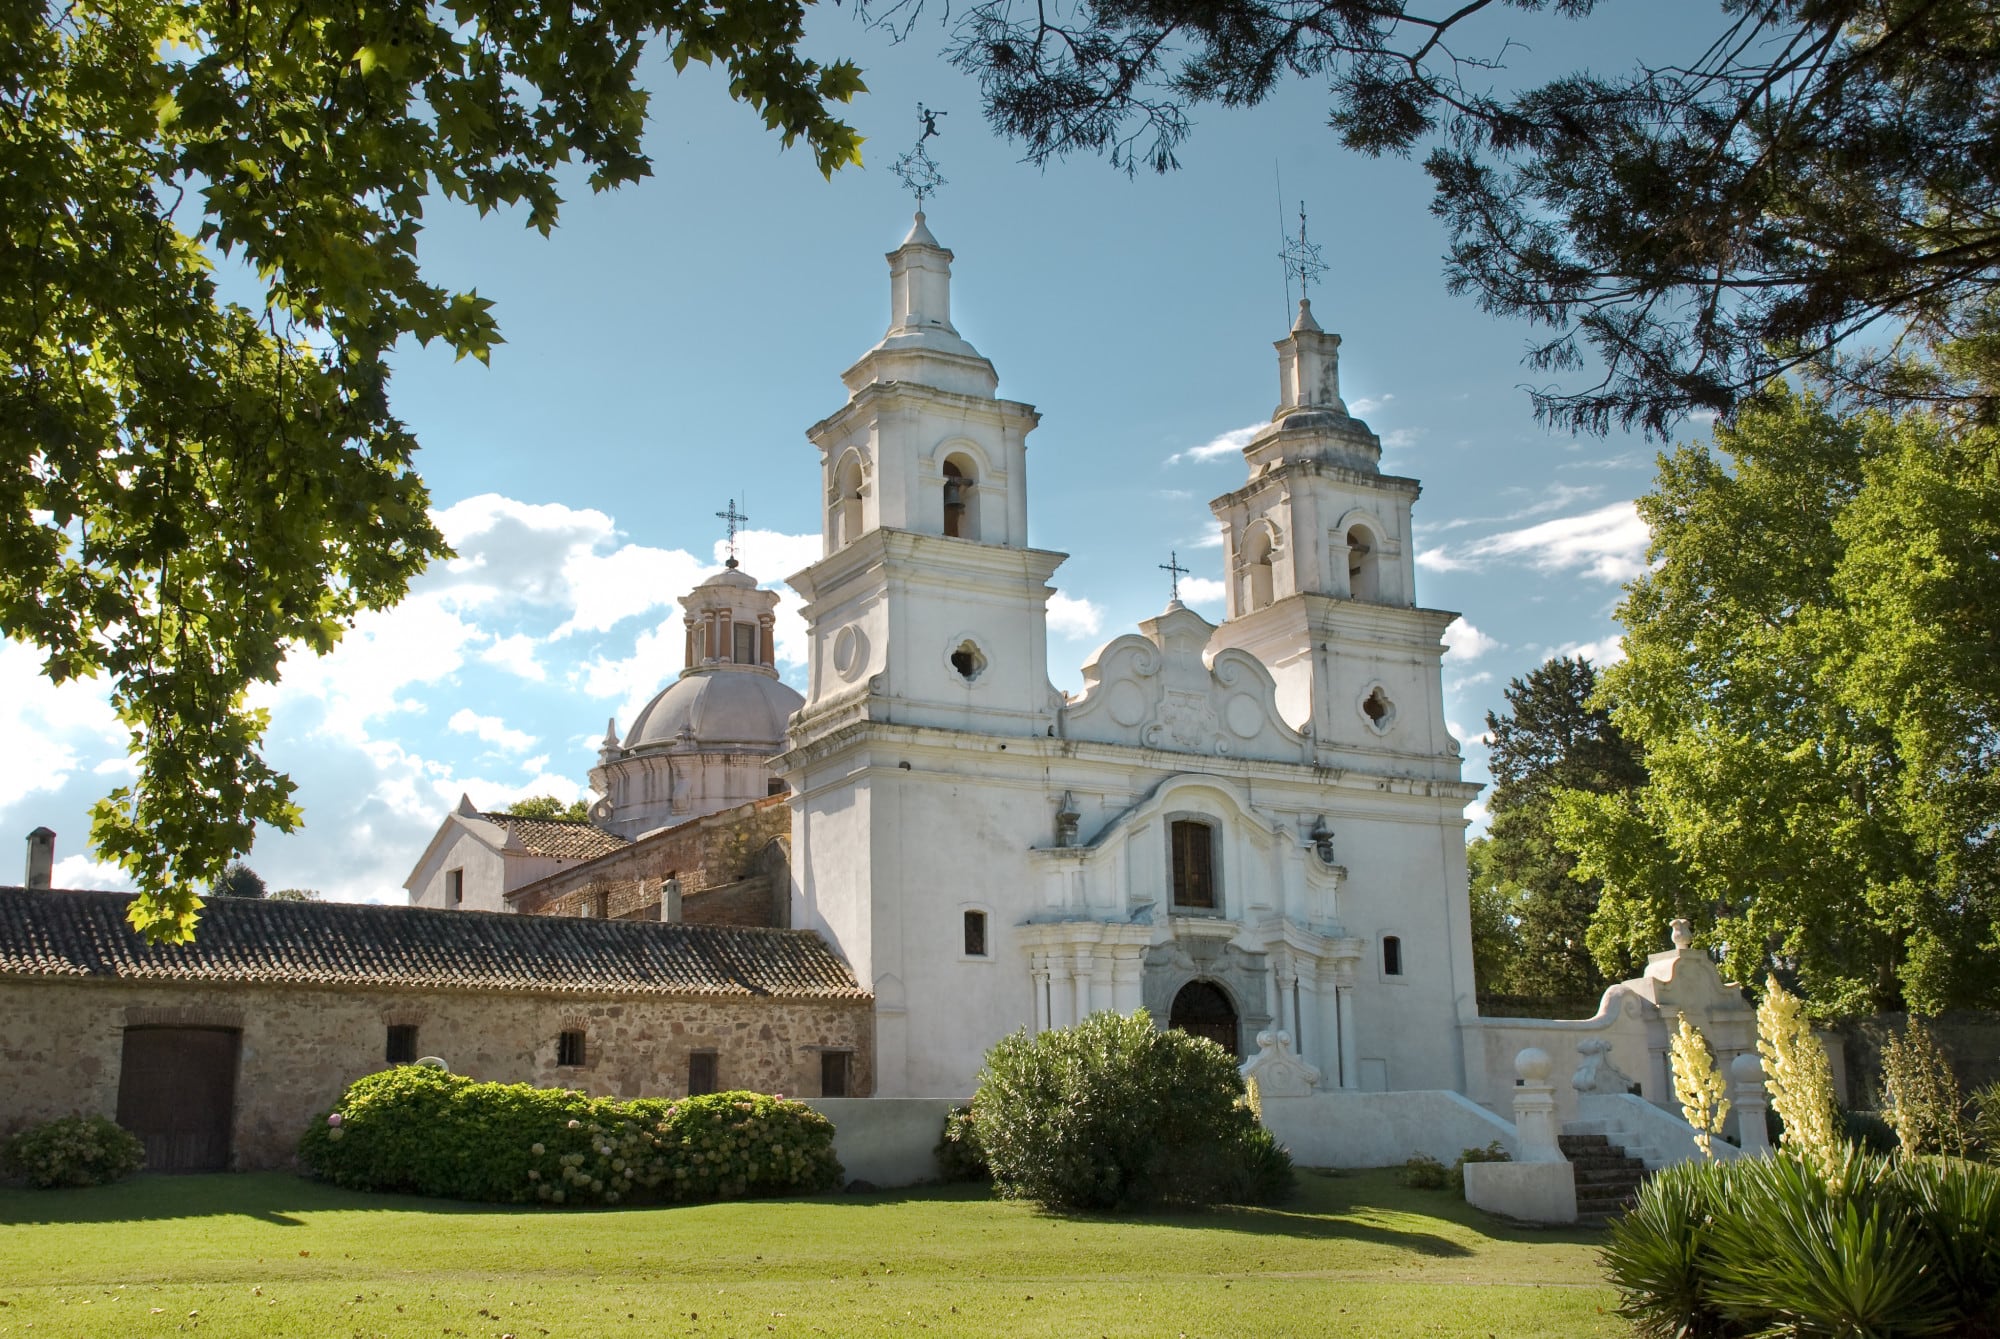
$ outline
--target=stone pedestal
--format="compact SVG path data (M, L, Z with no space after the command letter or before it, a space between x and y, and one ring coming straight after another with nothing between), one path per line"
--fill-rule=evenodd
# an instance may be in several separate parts
M1528 1047L1518 1053L1515 1064L1517 1079L1513 1101L1517 1139L1516 1163L1566 1163L1557 1139L1560 1132L1553 1085L1547 1080L1554 1060L1538 1047Z
M1731 1062L1732 1098L1738 1125L1738 1144L1744 1155L1753 1156L1770 1151L1766 1118L1768 1102L1761 1059L1755 1053L1744 1053Z

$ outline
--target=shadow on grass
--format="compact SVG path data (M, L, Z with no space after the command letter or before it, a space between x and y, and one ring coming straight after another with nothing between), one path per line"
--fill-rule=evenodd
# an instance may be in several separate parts
M227 1216L247 1217L281 1227L303 1226L299 1211L398 1211L460 1214L519 1212L519 1206L477 1204L400 1195L383 1195L343 1190L302 1177L280 1173L219 1173L179 1176L142 1174L111 1186L58 1190L0 1189L0 1226L117 1223Z

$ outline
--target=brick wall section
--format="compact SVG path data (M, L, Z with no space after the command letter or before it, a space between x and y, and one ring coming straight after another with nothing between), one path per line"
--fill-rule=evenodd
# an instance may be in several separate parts
M786 796L776 796L690 821L643 838L618 851L526 885L506 895L509 909L520 913L648 920L658 918L662 884L669 877L679 878L683 898L683 919L690 923L753 926L778 925L777 905L768 882L760 890L742 886L770 873L771 844L789 842L790 810ZM717 902L707 901L711 889L730 894Z
M850 1050L852 1092L872 1092L872 1004L866 999L789 1000L605 998L487 992L242 986L196 987L95 980L0 980L0 1139L29 1123L71 1113L116 1115L124 1027L139 1024L231 1026L242 1029L233 1144L233 1165L244 1170L291 1167L299 1133L354 1079L383 1068L387 1025L417 1024L419 1054L440 1056L453 1070L482 1079L574 1088L613 1097L684 1096L690 1051L715 1050L721 1086L812 1097L818 1093L822 1049ZM580 1027L586 1032L586 1064L573 1069L555 1064L558 1033Z

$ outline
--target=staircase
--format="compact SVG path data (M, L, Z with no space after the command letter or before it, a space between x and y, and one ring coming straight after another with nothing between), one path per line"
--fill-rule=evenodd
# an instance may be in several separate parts
M1632 1157L1602 1134L1562 1134L1557 1142L1574 1169L1578 1222L1583 1225L1601 1225L1630 1204L1646 1171L1645 1165L1640 1159Z

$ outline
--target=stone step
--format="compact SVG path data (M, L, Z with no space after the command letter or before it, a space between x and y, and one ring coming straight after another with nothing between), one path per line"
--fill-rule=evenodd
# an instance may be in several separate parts
M1631 1156L1602 1133L1566 1133L1559 1136L1559 1146L1574 1168L1579 1225L1603 1226L1623 1212L1633 1201L1646 1171L1643 1160Z

